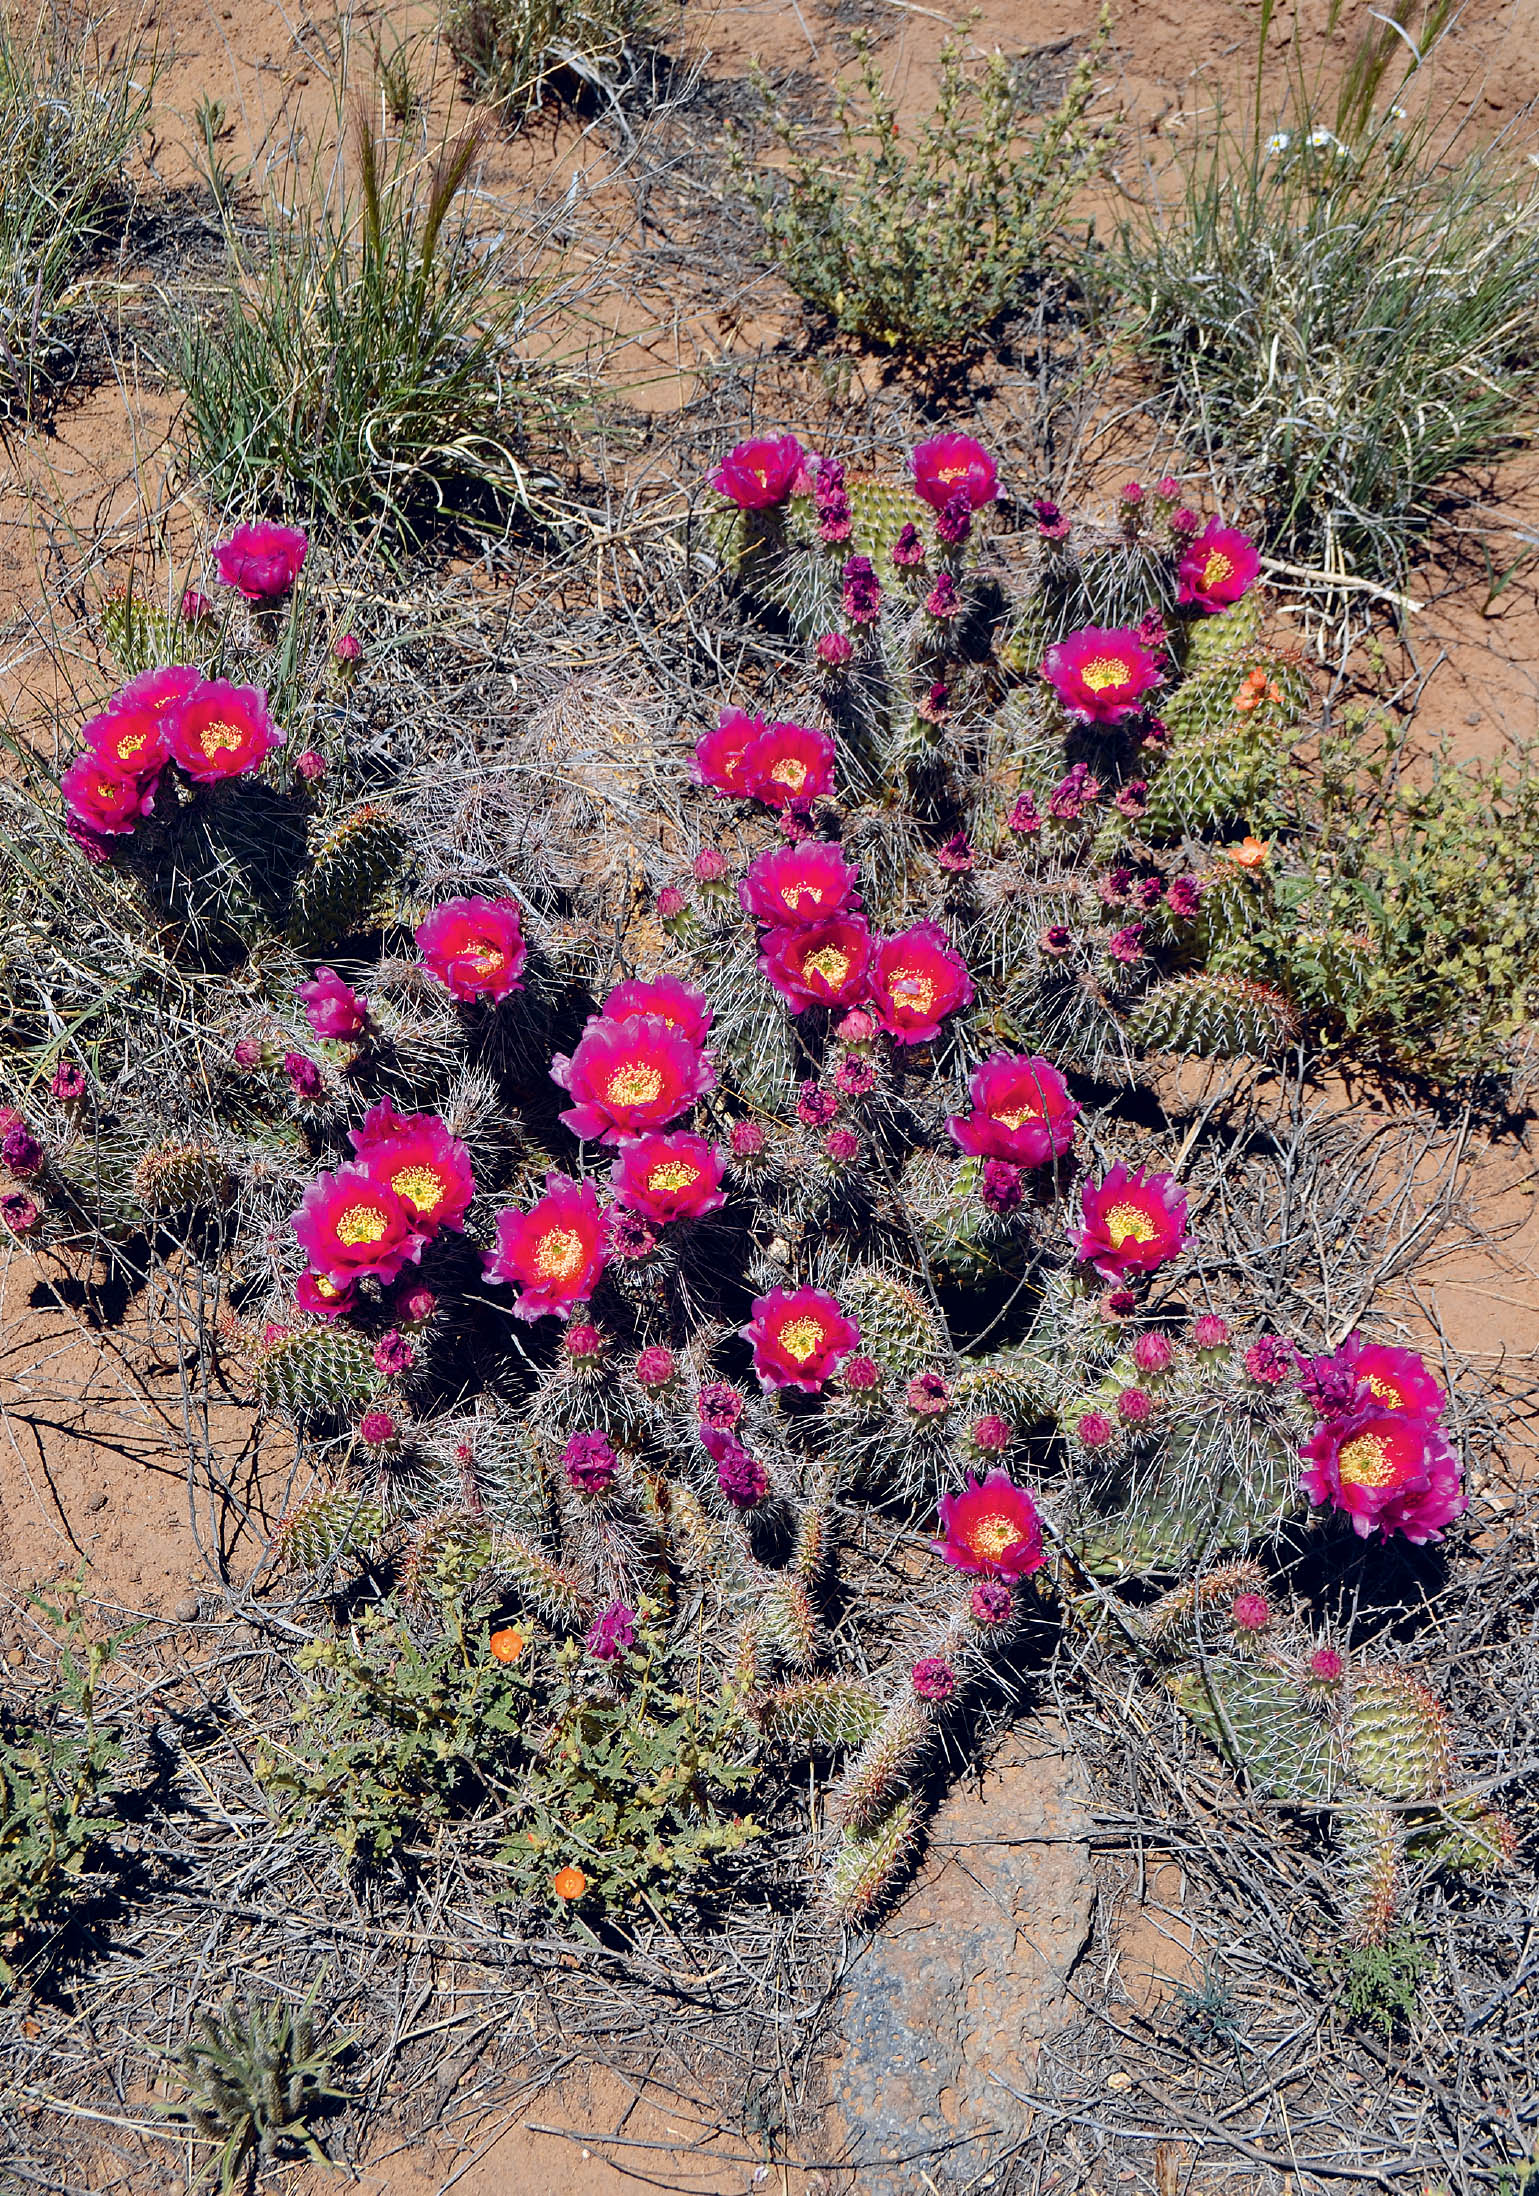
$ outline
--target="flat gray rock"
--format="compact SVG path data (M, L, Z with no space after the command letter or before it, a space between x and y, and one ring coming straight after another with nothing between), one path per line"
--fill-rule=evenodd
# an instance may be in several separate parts
M1025 2112L1001 2082L1028 2088L1041 2044L1072 2017L1067 1983L1090 1938L1095 1892L1088 1841L1092 1823L1088 1782L1055 1725L1041 1724L1011 1732L977 1781L953 1791L933 1820L925 1863L908 1894L853 1964L843 1983L838 2017L843 2053L832 2071L834 2111L862 2196L905 2196L975 2178L1004 2139L1024 2125Z

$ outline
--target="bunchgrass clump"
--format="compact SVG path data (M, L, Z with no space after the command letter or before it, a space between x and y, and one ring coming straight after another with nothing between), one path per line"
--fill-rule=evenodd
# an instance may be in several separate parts
M596 90L612 100L633 64L639 45L657 25L659 0L449 0L444 12L444 29L449 48L475 95L500 104L516 120L564 90Z
M1181 163L1179 192L1122 230L1120 270L1134 339L1168 386L1181 430L1263 517L1274 554L1332 573L1399 585L1450 476L1510 445L1539 392L1539 181L1515 144L1472 145L1467 118L1456 127L1415 89L1416 113L1400 106L1391 72L1403 40L1379 28L1363 46L1335 98L1297 71L1281 115L1264 120L1260 93L1249 112L1224 115ZM1426 56L1438 31L1435 21L1419 40Z
M535 288L511 283L497 255L468 226L464 197L481 145L474 130L441 144L430 159L401 140L390 150L361 109L353 127L357 189L323 197L306 228L270 216L264 255L244 265L223 313L186 334L180 364L195 462L206 491L219 506L296 511L325 526L377 532L387 544L411 540L439 519L498 526L532 499L535 456L563 412L554 376L535 373L518 349Z
M1038 126L1029 126L1017 77L1007 57L996 50L977 71L967 63L961 38L950 38L942 50L939 95L934 111L907 137L868 41L858 39L859 87L835 86L836 143L832 152L796 124L765 85L770 128L788 156L789 174L755 167L736 149L734 171L761 220L769 255L792 288L842 332L870 344L926 355L970 348L1025 295L1027 287L1058 256L1058 233L1076 189L1093 173L1102 155L1103 135L1089 117L1110 32L1104 15L1057 106Z
M170 2114L204 2142L217 2145L214 2160L222 2196L228 2196L249 2169L286 2154L302 2153L324 2166L325 2158L312 2124L344 2102L346 2094L335 2086L334 2069L352 2046L348 2035L320 2036L314 2014L315 1986L299 2005L276 2000L247 2007L232 1998L215 2012L200 2013L176 2063L187 2093Z
M62 18L40 15L29 27L8 14L0 23L0 417L26 417L70 375L70 322L81 301L79 278L126 201L125 162L148 116L155 77L153 57L136 46L106 46L99 28L82 37L67 33Z

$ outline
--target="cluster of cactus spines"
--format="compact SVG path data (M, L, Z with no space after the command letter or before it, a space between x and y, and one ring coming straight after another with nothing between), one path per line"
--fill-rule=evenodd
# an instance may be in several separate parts
M1177 1651L1211 1613L1229 1610L1237 1594L1262 1592L1267 1582L1264 1568L1254 1560L1244 1559L1215 1567L1161 1595L1141 1613L1140 1628L1144 1637L1153 1645L1169 1652Z
M1359 1673L1351 1687L1349 1746L1352 1771L1366 1786L1386 1799L1404 1801L1434 1799L1445 1792L1452 1769L1452 1746L1448 1714L1434 1694L1410 1672L1395 1667Z
M300 1569L313 1573L327 1571L342 1555L359 1556L379 1542L385 1531L384 1511L376 1501L345 1487L321 1487L305 1496L281 1517L274 1536L274 1558L280 1570Z
M794 1571L767 1575L754 1616L761 1647L772 1663L800 1670L814 1667L823 1649L823 1633L812 1597L803 1578Z
M841 1828L869 1832L905 1796L915 1779L933 1741L936 1720L931 1706L909 1690L884 1709L881 1718L844 1770L829 1799L830 1819Z
M525 1534L505 1531L497 1535L492 1558L493 1567L530 1609L557 1629L570 1632L581 1630L591 1619L595 1599L573 1572L552 1559Z
M864 1927L876 1917L908 1870L923 1826L919 1801L912 1795L903 1796L866 1831L847 1826L838 1836L824 1884L823 1905L831 1920L845 1927Z
M1329 1805L1342 1785L1340 1737L1319 1704L1290 1672L1237 1656L1212 1655L1172 1680L1173 1695L1182 1711L1236 1767L1242 1768L1257 1789L1296 1807Z
M385 809L371 802L320 828L293 894L289 930L297 942L323 950L335 950L337 942L369 927L382 893L398 873L406 849L399 822Z
M1435 1820L1411 1829L1406 1842L1409 1857L1444 1870L1475 1877L1496 1873L1513 1863L1520 1838L1512 1820L1479 1796L1444 1802Z
M133 1170L133 1192L148 1215L165 1216L194 1211L216 1210L227 1202L233 1187L227 1162L217 1147L198 1141L169 1140L153 1145L141 1154Z
M383 1391L384 1383L368 1339L344 1327L318 1324L279 1333L261 1344L255 1354L255 1392L261 1408L301 1431L317 1426L357 1425Z
M869 1686L856 1680L833 1677L816 1677L769 1686L751 1700L752 1711L767 1739L791 1755L843 1751L859 1746L873 1734L883 1715L881 1702Z
M829 1570L837 1524L836 1505L839 1489L839 1475L835 1469L825 1465L816 1471L798 1514L791 1570L810 1591L815 1591Z
M1356 1944L1382 1943L1391 1933L1402 1905L1404 1889L1404 1832L1400 1817L1380 1800L1362 1798L1343 1808L1336 1821L1335 1833L1341 1876L1340 1908L1347 1935Z
M1272 984L1238 975L1203 969L1169 979L1148 993L1129 1016L1129 1035L1144 1052L1206 1057L1274 1059L1296 1041L1299 1031L1298 1015L1290 999Z
M98 625L102 644L124 678L130 678L159 664L177 660L179 635L167 612L152 605L135 589L131 575L128 585L114 588L100 606Z
M461 1601L490 1568L497 1550L496 1530L486 1517L466 1510L443 1510L420 1521L410 1535L400 1570L401 1591L410 1599L425 1601L431 1598Z

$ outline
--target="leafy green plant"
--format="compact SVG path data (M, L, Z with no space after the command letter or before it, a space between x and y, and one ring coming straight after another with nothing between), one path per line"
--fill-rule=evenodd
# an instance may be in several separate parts
M38 1603L43 1613L64 1630L67 1643L59 1649L57 1684L38 1709L18 1713L0 1707L0 1941L10 1950L35 1928L55 1921L68 1909L102 1842L119 1825L111 1809L111 1775L123 1749L116 1730L97 1716L97 1692L100 1676L123 1636L87 1642L78 1620L49 1603ZM14 1970L0 1950L0 1984L14 1981Z
M346 2093L333 2085L333 2070L353 2042L348 2035L319 2036L314 2011L318 1981L298 2006L279 2000L247 2007L230 1998L217 2012L200 2014L176 2062L188 2093L169 2115L185 2122L195 2136L220 2146L215 2159L222 2196L228 2196L242 2170L288 2152L303 2151L318 2163L326 2162L311 2123L344 2102Z
M830 157L795 124L767 85L761 85L774 135L789 156L789 176L751 166L740 146L733 150L733 172L759 216L771 257L794 289L841 330L865 342L927 354L969 347L1011 306L1055 255L1055 236L1075 191L1102 157L1102 134L1088 119L1110 34L1105 13L1058 106L1030 132L1009 58L996 51L977 73L968 67L961 38L949 38L941 53L939 94L934 111L907 140L868 40L858 39L859 93L842 83L834 91L839 141Z
M1412 1930L1401 1930L1381 1942L1355 1946L1342 1953L1338 1965L1346 2009L1353 2019L1378 2028L1387 2039L1414 2019L1422 1979L1433 1962L1428 1944Z
M350 1637L318 1641L300 1651L298 1667L314 1684L298 1708L292 1741L262 1757L258 1772L268 1789L295 1801L352 1861L380 1866L415 1838L495 1804L506 1827L496 1861L511 1900L549 1900L554 1873L575 1865L594 1904L621 1909L642 1897L664 1906L722 1856L750 1842L756 1827L722 1804L753 1779L752 1750L740 1698L711 1679L687 1642L670 1642L649 1604L638 1611L632 1646L608 1665L595 1662L576 1641L530 1640L514 1664L487 1654L485 1625L466 1618L450 1572L441 1564L429 1616L386 1605L361 1619Z
M636 46L656 26L659 0L449 0L444 15L445 34L452 53L475 95L502 103L519 118L566 83L597 88L612 98L634 56Z
M68 324L81 299L77 280L125 199L124 163L148 116L155 75L154 59L136 46L105 48L95 28L83 39L66 31L62 19L41 16L27 28L8 15L0 24L0 417L27 417L68 372Z
M1134 340L1166 380L1182 424L1263 516L1274 553L1373 581L1399 583L1449 474L1506 446L1533 405L1539 312L1539 183L1509 142L1470 149L1417 89L1417 114L1407 117L1391 80L1393 56L1413 44L1412 71L1430 54L1448 11L1436 6L1416 35L1380 24L1361 45L1334 97L1296 69L1285 109L1269 126L1259 95L1240 122L1224 116L1183 162L1179 196L1123 228L1120 269ZM1272 8L1266 6L1259 37L1264 54Z
M516 347L535 293L507 287L496 256L476 242L465 221L462 198L481 144L474 130L443 144L432 163L419 162L402 142L391 156L362 111L353 130L359 191L321 204L309 229L294 230L270 218L264 257L241 268L239 286L221 315L184 336L180 359L193 451L209 493L218 504L292 509L332 527L378 528L389 542L412 539L436 517L486 520L531 500L529 445L562 411L551 375L536 376Z

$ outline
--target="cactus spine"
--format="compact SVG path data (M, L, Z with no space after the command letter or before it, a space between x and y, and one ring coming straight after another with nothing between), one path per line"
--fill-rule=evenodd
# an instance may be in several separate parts
M907 1866L919 1838L919 1812L917 1802L910 1796L903 1798L869 1830L845 1829L831 1859L824 1897L825 1908L832 1920L844 1926L859 1926L869 1921L884 1903Z
M280 1519L274 1538L275 1557L280 1569L299 1568L315 1572L324 1569L343 1553L356 1554L381 1538L386 1522L379 1504L344 1488L321 1489L302 1499Z
M870 1737L882 1718L881 1704L869 1687L855 1681L830 1678L817 1678L780 1685L759 1696L754 1712L766 1736L793 1752L833 1751L857 1746Z
M592 1618L592 1601L575 1578L521 1535L506 1531L497 1536L492 1554L492 1563L538 1614L556 1628L575 1632Z
M1437 1797L1446 1789L1453 1759L1447 1713L1426 1686L1404 1669L1382 1669L1360 1675L1352 1688L1348 1745L1352 1769L1365 1785L1386 1799L1404 1801Z
M355 1421L366 1412L383 1385L366 1339L346 1329L314 1325L282 1335L263 1348L256 1366L256 1394L261 1407L301 1431L316 1422Z

